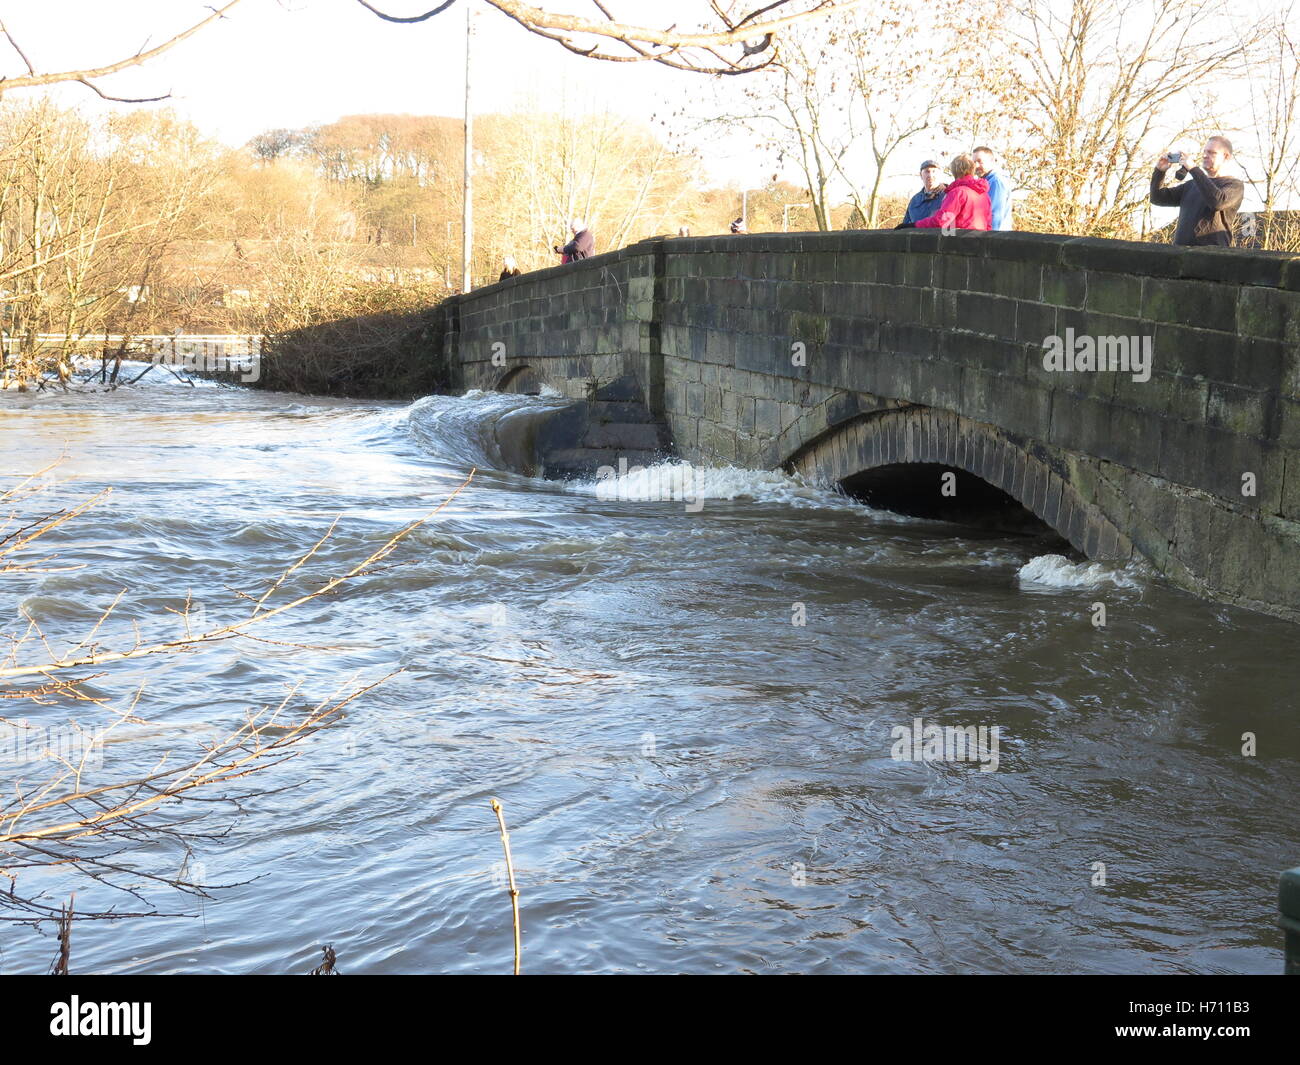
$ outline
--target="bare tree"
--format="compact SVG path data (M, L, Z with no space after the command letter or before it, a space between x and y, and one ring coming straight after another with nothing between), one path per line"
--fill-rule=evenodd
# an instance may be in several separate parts
M672 149L650 131L604 110L582 116L544 111L536 102L512 114L488 116L477 121L484 158L479 180L483 220L476 226L487 262L475 261L480 275L497 273L502 256L512 254L525 269L555 264L552 247L565 236L570 219L583 219L591 223L601 250L658 233L675 231L696 187L694 159Z
M1193 132L1180 117L1198 93L1230 75L1251 45L1253 34L1234 40L1227 34L1231 11L1224 0L1017 0L983 75L984 87L999 103L992 111L1001 118L984 126L985 139L1002 144L1016 182L1029 193L1026 209L1017 213L1033 227L1054 232L1106 236L1127 235L1144 202L1158 136L1167 144Z
M776 151L779 159L793 153L804 177L819 231L831 230L830 181L846 171L845 158L857 142L852 117L852 96L844 91L845 71L835 60L833 34L788 34L777 47L774 66L762 82L748 84L746 95L751 105L750 123L775 127L775 133L767 138L767 147Z
M0 139L10 147L0 155L0 279L7 295L1 321L6 341L4 378L0 385L43 386L43 375L53 372L66 387L72 373L72 356L89 334L142 326L159 305L149 297L150 287L163 281L166 255L178 237L199 225L197 215L214 182L216 153L189 124L179 122L168 112L134 112L92 122L45 102L34 105L7 105L0 113Z
M1251 50L1246 76L1249 101L1248 108L1255 163L1243 165L1248 177L1261 193L1264 207L1256 238L1265 249L1290 250L1295 238L1290 226L1282 225L1276 216L1278 202L1282 197L1295 194L1300 173L1300 37L1296 27L1297 9L1291 4L1268 21L1258 47Z
M257 135L249 141L248 147L259 160L271 163L301 146L301 136L297 131L286 129L274 129Z
M720 124L741 126L763 136L762 144L782 159L792 158L801 172L818 229L832 229L833 204L846 195L868 227L878 224L883 184L897 151L927 131L944 126L951 85L965 77L975 57L976 26L986 28L999 17L995 5L979 1L942 9L917 7L902 0L882 0L869 10L855 10L789 31L777 43L771 67L743 84L743 105L721 104Z
M882 184L899 150L916 142L922 134L950 137L959 132L948 109L952 92L967 93L977 77L987 35L995 33L1004 15L1001 0L968 0L964 4L930 8L896 0L883 0L868 12L848 16L848 29L837 34L835 41L848 62L854 105L849 111L856 137L864 140L869 156L861 172L849 172L841 161L839 168L858 212L869 228L878 224L882 198ZM914 159L908 173L917 173Z

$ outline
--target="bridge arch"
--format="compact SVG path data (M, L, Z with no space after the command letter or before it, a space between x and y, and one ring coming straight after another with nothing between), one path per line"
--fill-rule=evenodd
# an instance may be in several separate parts
M524 365L511 368L502 374L494 387L495 391L505 393L535 395L540 394L543 386L549 384L544 375L530 365Z
M989 424L977 422L950 411L917 405L873 412L837 424L796 451L784 464L786 469L819 481L839 484L870 471L894 467L930 465L964 471L1011 497L1091 559L1129 559L1135 549L1113 517L1082 496L1072 480L1068 456Z

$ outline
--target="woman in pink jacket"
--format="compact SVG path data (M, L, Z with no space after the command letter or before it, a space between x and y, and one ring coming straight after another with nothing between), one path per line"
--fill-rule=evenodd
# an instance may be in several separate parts
M915 223L915 228L931 228L979 230L989 231L992 227L992 212L987 181L973 176L974 162L971 156L963 153L953 158L949 166L955 180L949 185L941 206L934 214Z

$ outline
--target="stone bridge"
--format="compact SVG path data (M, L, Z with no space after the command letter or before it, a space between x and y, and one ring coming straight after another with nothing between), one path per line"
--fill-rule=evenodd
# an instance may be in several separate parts
M437 342L462 387L534 391L545 383L576 400L566 427L541 436L543 473L570 472L600 456L675 454L694 463L797 470L872 498L873 491L937 504L942 494L990 485L1025 507L1091 559L1144 558L1176 584L1221 600L1300 621L1300 257L1235 250L1199 249L1029 233L957 233L917 230L781 234L650 240L578 263L531 273L450 299L441 308ZM1068 344L1076 363L1045 363ZM1089 346L1108 368L1088 369Z

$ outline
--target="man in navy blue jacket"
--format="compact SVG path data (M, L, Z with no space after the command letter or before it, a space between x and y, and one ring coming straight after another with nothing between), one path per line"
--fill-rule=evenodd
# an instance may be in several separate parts
M992 230L1009 230L1013 229L1010 190L1010 185L1004 173L997 169L995 155L992 149L986 146L981 146L974 149L972 155L975 161L975 174L987 183L992 212Z
M1192 153L1188 152L1171 160L1169 151L1161 156L1152 175L1150 199L1157 206L1179 206L1179 217L1173 240L1174 245L1211 246L1228 247L1232 245L1237 216L1243 200L1244 184L1241 180L1223 173L1222 169L1232 158L1232 145L1226 137L1217 135L1208 139L1199 165L1194 163ZM1176 178L1189 177L1193 180L1168 188L1162 186L1168 170L1176 162L1178 166Z
M914 195L909 202L902 221L898 227L913 226L919 221L933 215L941 206L947 186L940 181L941 171L937 162L928 160L922 163L920 171L923 188Z

